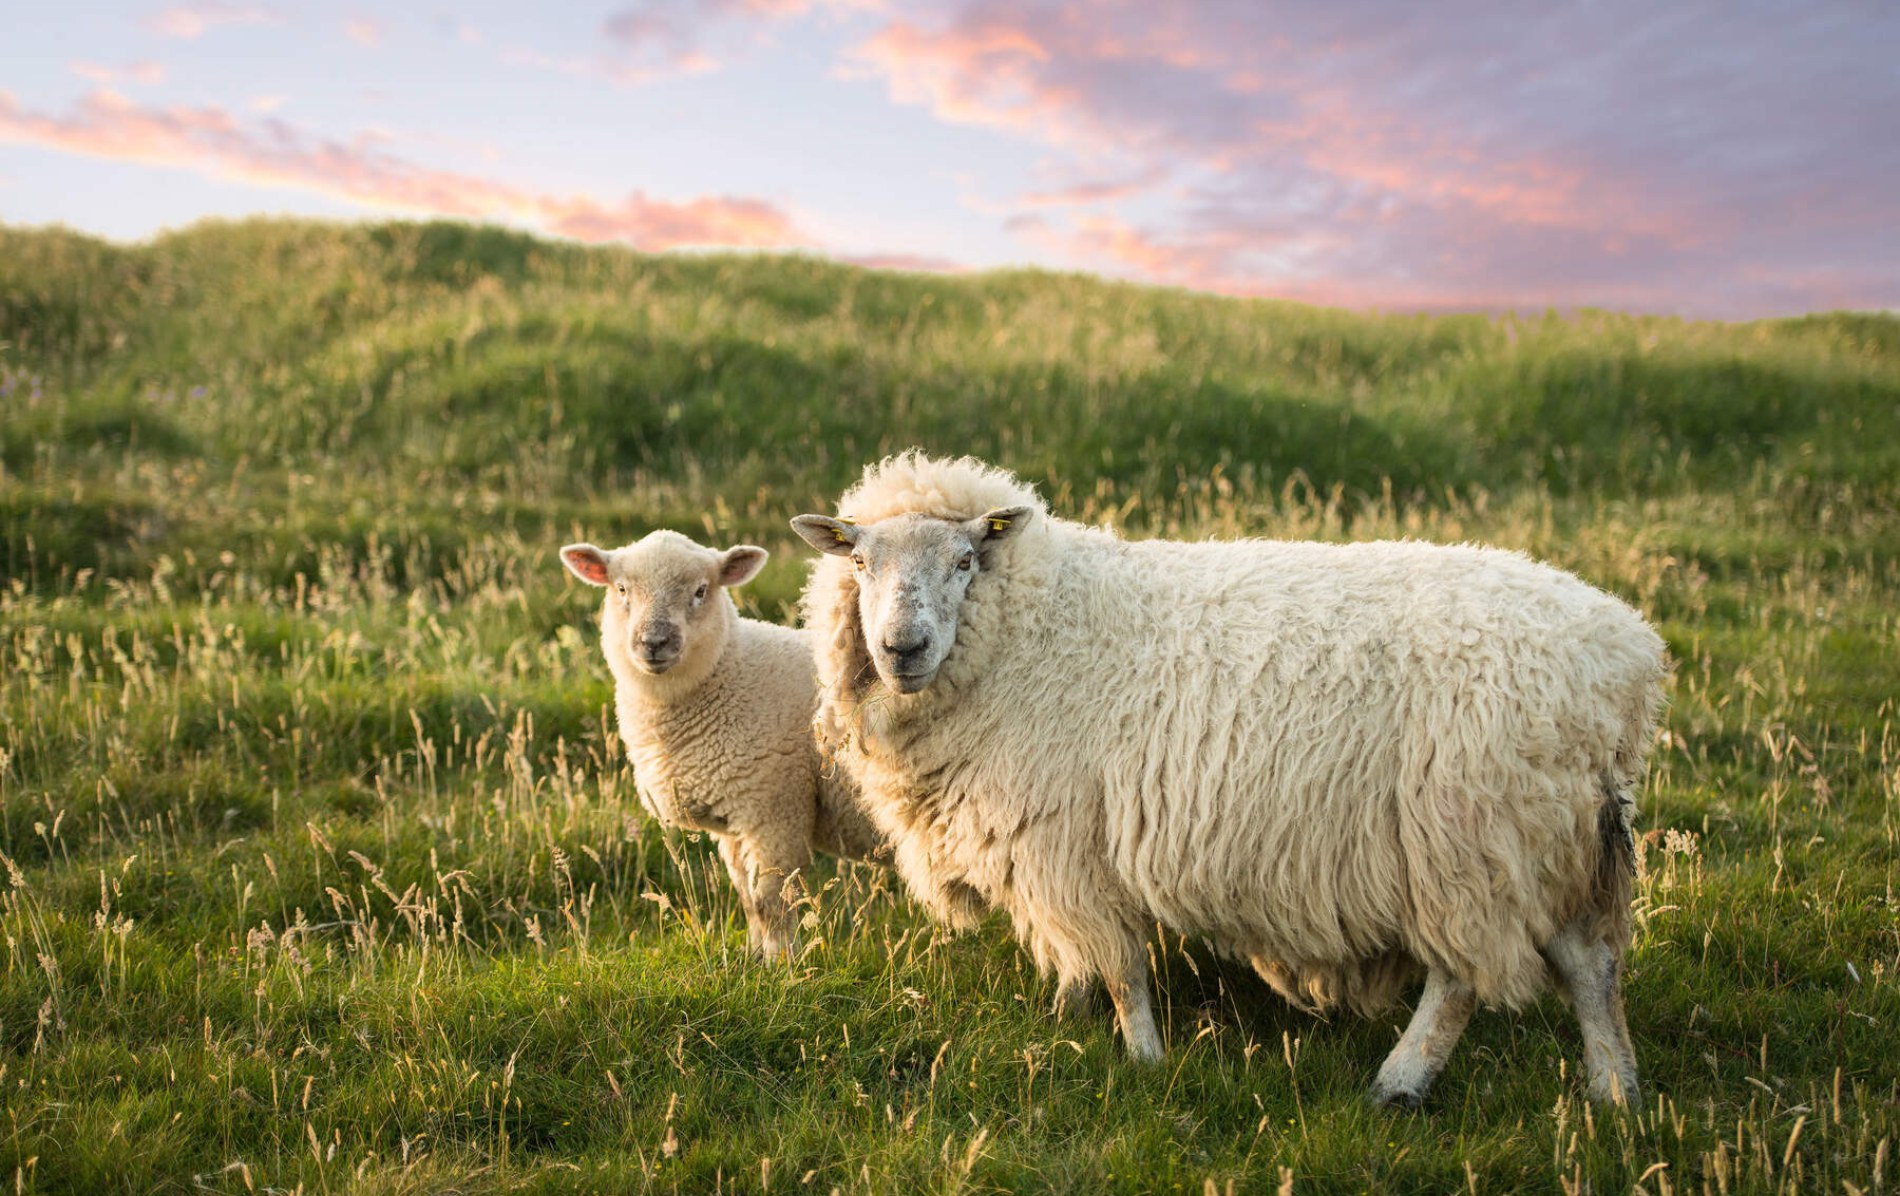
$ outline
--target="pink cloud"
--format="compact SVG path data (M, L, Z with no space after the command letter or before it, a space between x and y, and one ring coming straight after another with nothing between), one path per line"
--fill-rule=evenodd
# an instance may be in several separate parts
M1080 213L1055 222L1041 215L1027 214L1015 218L1006 226L1026 241L1100 271L1162 283L1233 294L1256 293L1257 285L1246 276L1245 257L1262 249L1262 238L1210 230L1190 235L1171 234L1140 227L1112 214ZM1292 238L1283 234L1276 243L1284 248ZM1293 280L1282 279L1281 286L1293 286Z
M1151 168L1131 177L1115 179L1099 179L1025 192L1015 198L1015 206L1022 208L1066 207L1097 204L1129 199L1151 190L1165 178L1165 171L1159 168Z
M1047 0L952 0L938 11L890 21L847 54L850 71L883 79L893 100L1050 147L1076 184L1025 192L1012 205L1018 213L1086 206L1093 211L1007 225L1036 247L1142 278L1239 293L1431 296L1449 304L1610 302L1692 312L1754 314L1803 294L1805 306L1900 297L1900 166L1900 141L1883 129L1900 105L1900 77L1890 67L1900 22L1839 0L1739 14L1705 0L1660 8L1628 0L1557 10L1502 9L1468 0L1427 8L1407 4L1239 6L1204 0L1149 6ZM1816 259L1841 263L1837 273L1806 270Z
M162 83L167 75L163 63L149 60L142 60L115 67L88 61L74 61L68 65L73 74L103 86L122 81L151 85Z
M885 75L894 100L926 106L947 121L1023 131L1035 130L1042 121L1062 116L1069 105L1057 89L1044 87L1038 67L1049 63L1051 54L1030 28L1005 19L980 19L949 29L929 30L907 21L895 21L853 49L849 59L866 73ZM1041 136L1062 141L1061 127L1042 124Z
M369 47L381 46L387 28L382 21L372 18L363 17L350 19L344 24L345 35L358 44Z
M290 188L384 208L471 219L513 219L586 241L622 241L653 251L685 246L794 247L811 243L786 214L764 200L706 196L685 201L657 200L637 191L613 202L582 194L551 194L488 178L426 167L397 157L380 148L385 138L367 135L346 143L317 137L275 118L248 125L218 107L153 109L139 106L113 91L99 90L86 97L69 116L48 116L23 109L11 95L0 92L0 141L37 145L95 157L193 169L204 174L267 186Z
M183 39L195 39L211 29L223 26L273 24L282 21L282 15L273 9L257 5L227 2L223 0L199 0L195 3L176 5L146 19L144 23L147 29L162 36Z

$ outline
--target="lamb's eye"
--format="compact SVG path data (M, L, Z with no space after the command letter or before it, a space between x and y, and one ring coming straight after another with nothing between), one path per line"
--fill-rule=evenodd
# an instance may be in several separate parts
M853 564L856 569L861 570L865 569L867 565L865 558L858 554L853 554L851 558Z
M957 570L968 572L973 566L975 558L973 553L967 553L959 559L956 565Z
M615 582L615 587L617 592L620 596L625 597L627 593L627 584L623 581Z
M708 593L708 585L702 582L697 588L694 594L693 599L695 603L703 601Z

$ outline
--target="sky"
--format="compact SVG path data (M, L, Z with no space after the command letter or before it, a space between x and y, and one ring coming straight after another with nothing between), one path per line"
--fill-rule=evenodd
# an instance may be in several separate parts
M16 3L0 20L0 223L60 224L127 241L206 218L286 213L344 219L446 216L649 250L792 250L887 268L953 271L1031 265L1225 293L1379 310L1534 310L1588 306L1729 320L1837 308L1900 308L1900 6L1888 0L1484 2L1473 0L1142 0L605 0L599 3L421 5L226 1Z

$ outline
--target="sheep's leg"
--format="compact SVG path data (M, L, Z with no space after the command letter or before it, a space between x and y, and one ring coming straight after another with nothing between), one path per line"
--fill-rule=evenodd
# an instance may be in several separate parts
M1165 1055L1153 1008L1149 970L1137 943L1131 941L1128 958L1121 967L1104 971L1106 986L1117 1013L1117 1021L1130 1057L1139 1062L1157 1062Z
M1131 1059L1142 1062L1159 1061L1165 1053L1154 1010L1143 920L1125 900L1115 900L1122 891L1114 874L1084 857L1078 869L1073 842L1057 820L1046 820L1016 838L1009 858L1016 874L1008 908L1020 927L1025 925L1036 957L1053 963L1058 979L1058 1012L1075 1012L1093 977L1101 977L1116 1011L1118 1026Z
M1062 939L1044 938L1037 952L1055 957L1058 977L1057 1016L1080 1013L1095 975L1100 975L1116 1010L1118 1026L1130 1057L1141 1062L1158 1061L1164 1052L1153 1008L1149 970L1142 939L1116 920L1100 916L1101 911L1090 911L1088 918L1062 918L1066 934Z
M746 921L749 950L755 953L762 952L763 935L760 915L753 900L752 887L735 840L728 835L716 835L718 850L738 897Z
M1590 931L1585 919L1578 919L1545 944L1544 952L1576 1013L1582 1033L1591 1098L1601 1102L1623 1103L1632 1100L1638 1092L1635 1058L1626 1023L1621 987L1622 953Z
M1092 978L1085 975L1064 975L1058 977L1058 985L1054 1003L1054 1014L1060 1020L1066 1020L1087 1014L1093 991Z
M1382 1064L1370 1096L1378 1104L1417 1108L1442 1069L1475 1009L1475 994L1470 986L1435 968L1429 972L1414 1015L1400 1041Z

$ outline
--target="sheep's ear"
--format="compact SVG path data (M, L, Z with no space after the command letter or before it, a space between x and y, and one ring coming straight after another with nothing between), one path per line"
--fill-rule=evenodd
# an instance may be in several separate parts
M719 585L730 587L739 586L753 579L763 567L769 555L765 549L748 545L740 545L727 550L722 556L718 576Z
M1035 511L1029 505L994 509L964 524L964 528L973 544L989 547L1004 542L1018 534L1025 528Z
M808 514L795 517L791 522L792 527L804 540L819 551L834 555L849 555L862 534L862 529L848 522L820 515Z
M592 585L603 586L608 584L608 567L606 554L596 546L586 543L564 546L559 553L563 563L575 576Z

